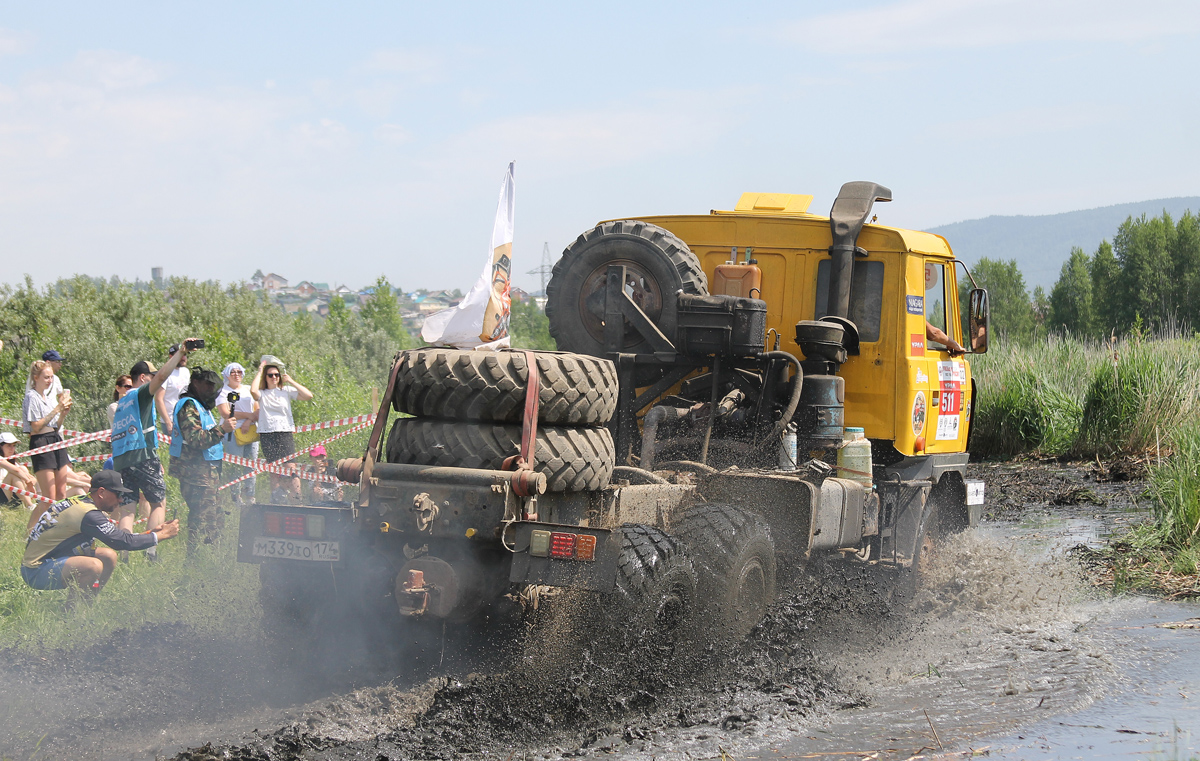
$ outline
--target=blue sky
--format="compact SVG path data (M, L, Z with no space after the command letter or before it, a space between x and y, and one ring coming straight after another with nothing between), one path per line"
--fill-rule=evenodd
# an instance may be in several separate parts
M17 282L28 272L38 284L73 273L148 278L150 267L199 278L246 279L258 268L299 279L365 285L381 273L402 287L469 287L484 261L501 177L508 160L517 160L515 272L538 267L544 241L554 254L598 220L635 214L696 213L732 206L742 191L813 193L815 210L826 212L841 182L868 178L891 187L896 201L879 209L881 222L919 228L995 214L1044 214L1152 198L1199 194L1200 4L1191 0L1151 2L995 0L904 0L880 3L521 3L448 6L430 3L5 3L0 18L0 282ZM537 276L517 275L516 284L536 289Z

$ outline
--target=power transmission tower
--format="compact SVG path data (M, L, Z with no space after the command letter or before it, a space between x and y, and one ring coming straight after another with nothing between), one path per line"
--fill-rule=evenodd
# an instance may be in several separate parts
M540 266L525 273L532 275L540 275L541 288L540 295L545 296L546 291L547 279L552 272L553 267L551 260L551 255L548 242L545 242L542 254L542 261Z

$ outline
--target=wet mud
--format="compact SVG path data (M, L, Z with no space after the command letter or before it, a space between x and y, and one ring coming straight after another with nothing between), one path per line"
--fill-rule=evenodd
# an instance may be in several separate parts
M487 638L477 629L450 627L445 638L396 661L381 655L325 670L267 637L248 642L201 640L179 630L143 630L59 663L0 658L0 726L14 731L0 758L334 759L553 758L609 755L627 758L853 758L858 751L881 758L967 753L973 748L1020 748L1019 729L1059 720L1121 694L1130 668L1128 634L1112 624L1127 609L1092 589L1065 551L1075 544L1097 544L1139 519L1137 484L1099 482L1086 469L1036 466L982 465L972 474L987 480L991 515L984 526L941 545L912 600L901 599L873 571L836 564L816 564L780 582L781 598L745 640L732 644L702 629L683 641L605 631L587 597L554 599L538 620Z

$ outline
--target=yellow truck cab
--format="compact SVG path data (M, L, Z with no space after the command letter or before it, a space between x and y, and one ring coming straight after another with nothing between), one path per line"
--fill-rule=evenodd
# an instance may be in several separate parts
M845 425L864 428L868 439L887 440L903 455L966 452L972 398L970 365L963 356L952 357L944 345L927 339L927 322L963 345L954 254L946 240L938 235L866 223L856 240L867 255L855 257L850 318L859 329L859 354L850 356L839 372L845 380ZM730 260L732 250L755 261L761 272L760 296L767 306L767 328L780 336L782 349L801 355L792 327L801 320L818 320L827 315L831 236L829 217L808 213L812 195L744 193L733 210L700 215L647 216L637 218L672 232L697 256L710 285L719 281L716 269Z

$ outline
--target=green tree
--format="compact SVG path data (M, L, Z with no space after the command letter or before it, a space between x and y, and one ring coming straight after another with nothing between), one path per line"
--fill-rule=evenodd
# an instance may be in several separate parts
M1175 235L1175 227L1169 214L1165 212L1161 217L1149 219L1144 214L1138 219L1129 218L1120 226L1113 242L1114 251L1121 270L1121 276L1118 285L1119 313L1119 327L1127 327L1133 323L1135 315L1140 315L1151 330L1162 327L1173 317L1173 294L1171 250Z
M555 350L557 345L550 335L548 319L542 310L533 299L511 303L510 324L511 345L515 348L539 350Z
M1093 329L1099 336L1106 336L1119 327L1124 328L1120 323L1121 319L1119 299L1120 267L1114 254L1112 245L1107 241L1102 241L1092 259L1091 269L1092 281Z
M1178 317L1184 321L1194 329L1200 328L1200 217L1188 210L1178 221L1171 251L1171 258L1173 262L1174 306Z
M998 334L1014 340L1025 340L1033 337L1036 323L1034 308L1022 274L1015 260L994 261L985 257L980 259L971 270L979 287L987 289L989 294L992 326Z
M404 328L397 298L393 287L384 275L380 275L374 285L373 291L361 308L360 315L366 324L382 331L395 340L401 349L411 348L413 344L412 338Z
M1049 312L1047 325L1050 330L1063 331L1080 336L1092 335L1095 331L1095 317L1093 313L1093 284L1090 258L1080 247L1073 247L1069 258L1063 265L1058 279L1051 291L1049 299Z

